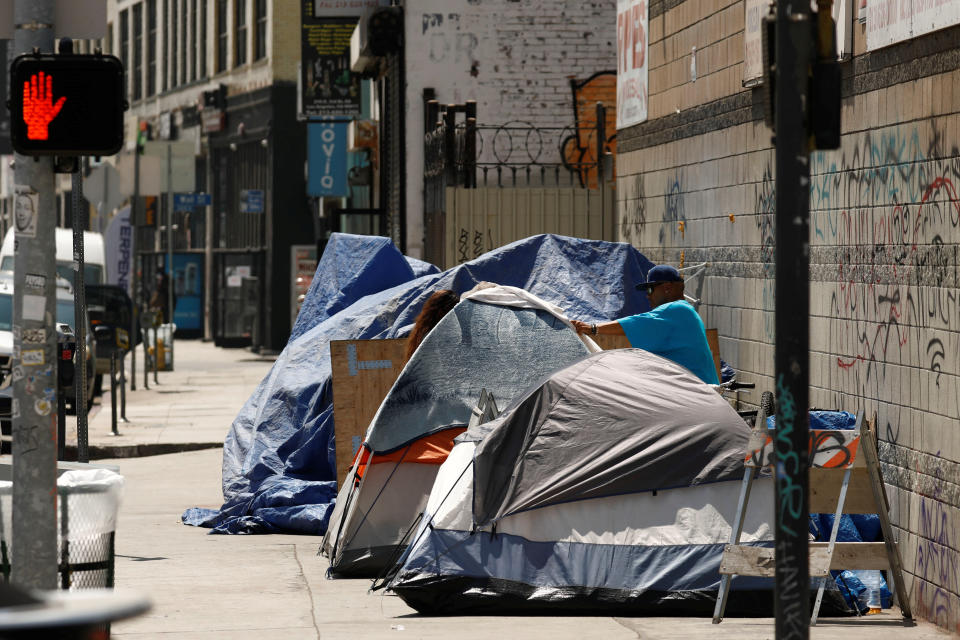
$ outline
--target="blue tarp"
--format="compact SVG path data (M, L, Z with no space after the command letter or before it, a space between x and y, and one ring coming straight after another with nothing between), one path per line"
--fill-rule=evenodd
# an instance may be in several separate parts
M437 289L451 289L461 294L482 281L520 287L566 310L570 317L596 323L649 310L645 294L634 289L653 264L631 245L540 234L508 245L441 273L426 263L405 257L385 238L334 234L326 247L288 343L270 371L238 414L225 440L222 472L224 503L219 510L189 509L182 515L185 524L212 527L214 533L299 533L324 534L336 493L334 441L329 341L404 337L427 298Z
M837 536L838 542L882 542L882 533L879 518L876 514L842 514ZM856 417L853 413L845 411L811 410L809 414L809 429L820 429L847 430L856 428ZM865 587L860 579L864 572L844 571L831 571L839 589L849 607L859 606L862 610L866 610L860 600ZM835 521L834 514L811 513L809 517L809 530L816 541L828 541ZM884 608L890 606L891 595L884 580L881 575L881 596ZM767 420L768 429L775 429L775 419L772 415Z

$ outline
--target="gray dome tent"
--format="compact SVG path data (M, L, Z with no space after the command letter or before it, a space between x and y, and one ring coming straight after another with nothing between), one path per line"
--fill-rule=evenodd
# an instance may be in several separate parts
M419 528L388 587L422 613L620 610L634 614L711 614L720 580L718 568L736 506L750 428L717 392L679 365L637 348L597 353L559 371L517 400L495 420L470 429L461 437L439 472ZM773 485L768 477L755 483L741 538L747 544L772 545ZM753 578L735 579L728 608L743 612L743 605L769 613L772 582Z
M506 286L496 289L515 306L464 299L433 328L411 358L388 393L368 429L360 452L341 489L321 550L330 560L330 572L340 576L373 577L391 567L399 547L424 507L439 466L453 445L454 438L465 430L481 391L485 389L502 405L554 371L588 355L588 349L567 322L530 294ZM539 303L543 308L519 306Z

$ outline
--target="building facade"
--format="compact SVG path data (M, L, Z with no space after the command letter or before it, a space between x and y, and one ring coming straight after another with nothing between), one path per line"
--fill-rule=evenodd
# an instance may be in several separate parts
M268 350L281 350L289 334L293 291L291 259L294 244L315 244L313 219L304 193L305 125L297 120L297 65L300 59L300 4L294 0L111 0L108 6L107 50L123 60L130 106L127 116L127 147L131 154L138 138L155 152L169 141L179 142L178 153L192 146L193 192L212 194L212 204L173 212L174 283L178 293L178 331L185 327L224 343L250 344ZM138 252L147 296L157 269L163 269L167 248L166 220L171 201L169 190L143 205L144 211L156 209L155 225L138 227ZM190 299L190 304L181 309L181 301ZM184 187L174 182L175 192Z
M842 56L842 148L811 154L810 319L811 406L876 415L882 467L914 614L960 633L960 419L960 310L958 284L960 145L960 27L956 26L960 3L938 4L937 31L923 32L921 15L898 28L896 15L883 13L889 3L870 0L850 7L838 1ZM756 88L749 41L758 35L753 1L652 0L649 4L648 55L649 81L648 120L618 130L618 221L621 239L637 246L654 262L683 263L709 262L701 311L707 326L719 328L721 356L760 391L774 389L774 155L770 129L764 124L762 88Z
M386 57L377 85L385 173L393 153L392 163L401 167L380 189L393 240L410 256L432 258L424 253L425 236L429 234L424 225L424 139L427 101L433 99L444 105L476 101L479 124L575 129L576 114L571 79L585 80L595 74L616 69L615 0L576 2L569 0L546 0L541 2L498 0L481 4L470 0L407 0L402 3L402 50ZM560 142L537 139L542 149L533 152L540 162L560 162ZM480 153L493 158L495 141L493 132L482 137ZM495 144L503 145L506 133Z

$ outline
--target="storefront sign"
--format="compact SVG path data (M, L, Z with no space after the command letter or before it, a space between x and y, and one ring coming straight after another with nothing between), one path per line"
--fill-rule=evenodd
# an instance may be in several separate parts
M222 131L225 126L225 116L224 112L218 109L204 109L201 113L201 128L203 133L213 133Z
M308 117L353 117L361 115L361 97L360 78L350 71L350 39L358 22L357 18L314 17L313 4L310 0L303 0L301 39L301 94L302 115Z
M389 6L389 0L313 0L313 17L330 17L359 16L380 7Z
M761 83L763 74L762 63L762 32L763 18L768 10L769 0L746 0L745 5L744 54L743 79L742 84L747 88Z
M960 0L868 0L866 28L867 34L867 50L873 50L954 25L960 24Z
M646 0L617 0L617 46L618 50L617 93L617 128L622 129L646 121L648 116L648 8Z
M308 176L307 193L311 196L345 196L349 194L347 179L347 122L318 122L308 124Z

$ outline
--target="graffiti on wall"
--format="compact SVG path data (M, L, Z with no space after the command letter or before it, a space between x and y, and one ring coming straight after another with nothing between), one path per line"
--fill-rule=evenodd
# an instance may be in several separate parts
M624 242L639 245L641 241L641 234L646 221L646 198L643 183L643 174L635 174L630 181L626 180L619 182L623 190L618 199L618 206L621 237Z
M775 319L773 313L775 309L775 285L773 280L775 273L775 185L771 167L768 163L764 170L761 182L755 188L755 210L757 214L757 225L760 235L760 260L762 267L763 280L761 292L761 300L764 322L764 335L768 341L773 342L775 337Z
M814 154L812 160L811 207L816 245L835 248L836 276L828 313L835 323L836 366L845 370L856 370L859 389L845 389L856 394L879 390L889 364L912 364L916 353L939 385L948 354L944 332L960 330L956 284L951 280L957 263L955 246L942 238L955 236L960 222L960 205L956 185L960 183L960 166L956 163L957 149L952 150L953 160L937 160L942 139L938 131L931 132L929 149L923 150L918 131L904 132L901 127L890 132L868 132L838 161L828 161L828 154Z
M565 165L569 170L578 174L581 187L596 188L598 175L597 135L598 131L597 102L603 103L606 108L604 118L605 141L603 145L604 151L615 155L616 147L616 87L617 77L615 71L601 71L582 81L572 78L570 82L573 96L574 131L561 142L561 156Z
M900 513L900 527L918 527L910 531L915 563L905 568L916 576L911 595L915 613L955 632L960 630L960 558L953 523L956 484L944 481L945 468L956 469L956 463L937 455L920 454L914 464L907 464L908 452L921 450L942 431L945 439L953 439L960 408L960 352L957 347L960 318L957 275L960 216L960 153L955 145L947 150L944 135L932 122L918 127L903 126L860 134L839 153L817 153L811 157L811 196L812 230L825 285L818 293L830 297L825 312L832 363L820 384L831 392L838 406L873 405L887 415L880 421L887 444L884 457L900 489L921 495L918 502L907 501L919 514ZM911 412L919 410L932 430L922 435L911 430Z

